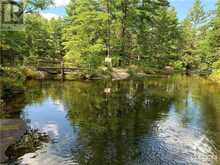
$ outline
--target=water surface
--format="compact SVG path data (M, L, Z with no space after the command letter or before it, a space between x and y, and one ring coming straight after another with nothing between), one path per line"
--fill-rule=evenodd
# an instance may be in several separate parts
M0 145L2 154L12 144L21 139L23 134L29 130L36 130L46 133L50 139L48 142L44 142L30 153L26 153L15 159L8 158L7 155L2 156L1 161L5 161L6 164L57 165L85 164L92 165L141 165L176 164L215 165L220 164L220 86L211 83L199 77L188 77L187 76L177 76L154 78L148 78L141 80L117 81L67 82L50 81L44 82L29 82L25 85L26 91L24 95L20 95L8 101L8 107L10 114L4 115L2 114L0 122L1 126L1 140Z

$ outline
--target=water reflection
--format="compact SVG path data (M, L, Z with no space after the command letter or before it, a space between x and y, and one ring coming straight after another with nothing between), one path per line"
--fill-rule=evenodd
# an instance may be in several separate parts
M25 95L25 108L20 109L21 114L19 119L25 122L27 126L33 129L37 129L48 134L51 141L33 153L25 154L16 161L20 164L83 164L100 165L107 164L120 165L124 164L128 165L141 164L216 164L220 155L220 87L197 77L174 76L165 78L150 78L143 80L117 81L113 82L106 81L86 82L29 82L26 86L27 91Z

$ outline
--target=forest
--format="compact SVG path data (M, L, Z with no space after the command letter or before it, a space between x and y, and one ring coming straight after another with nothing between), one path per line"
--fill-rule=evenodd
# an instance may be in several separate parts
M0 50L1 48L1 67L5 66L15 68L27 66L36 66L38 60L43 58L46 62L50 60L55 61L64 61L67 67L90 68L89 70L96 70L102 66L106 66L128 68L131 66L135 66L147 72L151 72L151 70L163 70L167 68L180 72L191 72L212 74L214 79L219 82L220 66L220 1L218 0L214 11L205 11L200 0L195 0L194 4L185 19L178 20L176 12L174 8L170 6L168 0L161 0L157 1L149 0L73 0L66 6L66 16L49 20L43 17L39 12L54 4L52 0L29 0L20 2L24 7L24 29L21 31L1 31L0 35L1 39Z
M0 36L1 40L0 44L1 56L1 75L10 79L44 79L49 77L44 70L38 68L69 68L73 72L65 75L65 79L85 79L113 77L122 74L114 79L120 79L127 78L126 74L144 76L147 74L159 74L182 73L204 75L215 82L219 82L220 74L220 1L218 0L214 10L206 11L203 6L201 0L195 0L193 5L184 19L178 19L175 8L170 6L169 0L162 0L158 1L148 0L71 0L66 7L66 16L57 18L47 19L40 13L55 3L51 0L29 0L17 2L22 6L23 17L24 21L22 30L1 30ZM54 78L59 79L63 77L65 70L61 71L62 76L59 75ZM10 12L7 8L3 11Z

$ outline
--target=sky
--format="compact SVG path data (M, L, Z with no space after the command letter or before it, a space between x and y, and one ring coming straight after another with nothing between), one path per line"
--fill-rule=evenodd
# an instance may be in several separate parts
M65 6L67 5L70 0L54 0L55 4L55 6L51 7L48 9L42 12L42 15L48 19L60 17L58 16L65 16L66 14L65 10ZM168 0L170 1L170 5L174 7L176 9L178 18L181 20L182 19L187 15L187 13L192 6L194 1L195 0ZM201 0L204 8L206 9L204 10L213 10L215 6L216 0Z

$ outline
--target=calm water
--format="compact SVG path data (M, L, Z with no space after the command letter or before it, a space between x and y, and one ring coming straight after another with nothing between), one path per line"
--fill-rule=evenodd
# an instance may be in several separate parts
M10 100L7 105L7 109L10 114L1 114L1 118L0 122L1 126L1 140L0 144L2 157L1 161L5 160L7 164L56 165L132 165L186 164L211 165L220 164L220 87L197 77L173 76L172 77L154 78L149 78L142 80L118 81L113 82L107 81L77 82L29 82L25 85L26 93ZM30 153L25 153L19 158L8 160L7 155L3 155L4 151L13 143L20 140L24 133L31 129L36 129L49 135L49 142L44 142Z

